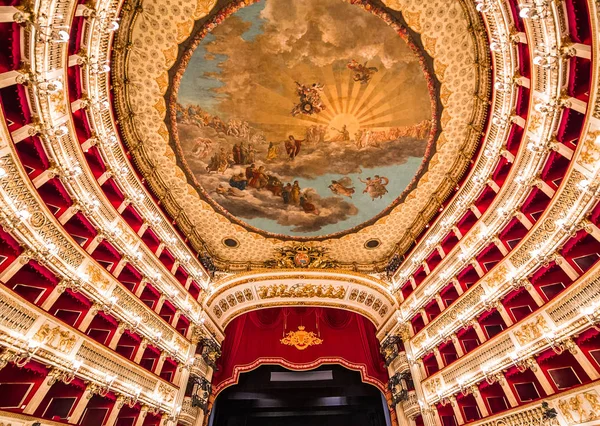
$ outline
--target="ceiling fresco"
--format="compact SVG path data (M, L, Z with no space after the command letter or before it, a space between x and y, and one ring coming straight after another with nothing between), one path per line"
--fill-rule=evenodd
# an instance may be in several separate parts
M399 0L374 4L367 0L339 0L291 2L284 0L182 0L183 5L173 5L170 0L157 0L161 3L123 11L113 52L112 79L120 131L135 164L163 207L198 252L208 254L220 270L232 272L266 267L283 254L301 249L323 253L340 267L364 272L381 271L394 254L405 252L452 192L467 169L479 142L489 106L489 57L484 28L472 2ZM284 188L298 180L296 193L283 195Z
M338 233L354 228L380 214L399 199L421 169L437 126L432 121L432 80L427 78L419 52L392 22L341 0L265 0L243 7L240 2L224 10L214 19L219 24L199 40L179 83L174 122L180 160L198 191L219 211L254 230L286 236L319 236Z

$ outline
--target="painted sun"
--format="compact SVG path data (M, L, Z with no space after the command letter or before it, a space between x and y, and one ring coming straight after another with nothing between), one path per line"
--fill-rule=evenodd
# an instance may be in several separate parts
M254 230L284 236L305 237L335 234L357 227L375 217L401 196L422 166L433 126L430 95L420 59L405 40L384 19L342 0L263 0L235 10L199 42L179 86L177 110L177 139L184 156L183 161L200 191L216 209Z

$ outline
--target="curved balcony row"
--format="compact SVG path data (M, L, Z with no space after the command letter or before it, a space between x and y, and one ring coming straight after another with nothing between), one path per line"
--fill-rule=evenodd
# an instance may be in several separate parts
M455 228L455 233L458 237L446 238L420 267L418 262L413 269L420 271L403 286L403 298L408 298L405 304L412 307L402 318L410 318L412 313L419 309L430 300L430 296L447 285L448 278L458 274L461 268L464 274L470 263L474 264L474 269L481 277L483 268L489 269L489 265L506 255L514 246L514 242L509 240L506 230L506 225L513 226L512 213L515 209L515 200L506 200L506 184L500 189L504 195L493 197L491 201L484 193L480 201L471 206L474 212L470 212L463 218L468 234L464 236L465 226ZM520 198L527 208L526 214L518 214L524 228L530 228L535 220L534 209L539 209L541 202L547 202L553 195L557 187L556 170L565 170L575 145L570 142L575 136L546 144L536 141L537 135L520 131L527 142L521 144L521 151L525 151L524 157L545 150L547 160L545 166L539 170L542 175L535 182L536 186L526 198ZM582 115L574 108L581 109L581 101L573 98L563 104L570 107L560 114L561 129L572 120L572 115ZM511 133L528 125L518 116L512 116L515 123L511 125ZM511 169L512 177L525 180L525 176L516 174L523 166L515 164ZM535 91L535 108L540 109L538 104L544 96ZM581 58L572 56L567 62L572 65ZM532 110L536 124L541 119L536 110ZM494 244L490 244L495 234L504 238L504 244L499 237ZM433 246L435 241L427 239L426 245ZM513 181L510 176L499 183ZM473 246L465 250L466 242ZM513 44L509 44L502 49L507 50ZM527 62L528 58L521 58L521 62ZM495 214L504 220L494 219ZM523 37L511 37L516 41ZM550 149L557 152L548 155ZM486 213L481 218L481 209ZM495 174L495 180L501 176ZM513 185L512 194L516 193ZM484 238L476 233L484 234ZM522 191L516 191L522 196ZM546 147L539 150L539 146Z

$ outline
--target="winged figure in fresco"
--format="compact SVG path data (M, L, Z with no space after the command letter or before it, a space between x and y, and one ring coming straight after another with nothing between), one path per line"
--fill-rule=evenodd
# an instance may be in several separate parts
M339 180L333 180L329 188L334 194L339 195L346 196L352 198L352 196L355 192L355 188L352 185L352 179L347 176Z
M310 86L308 86L295 81L297 94L299 97L299 103L295 105L291 112L292 116L296 116L300 114L310 115L318 113L326 109L320 94L323 90L323 85L319 83L314 83Z
M371 79L374 73L378 72L378 68L374 67L368 67L366 62L363 64L358 63L354 58L348 62L347 67L353 71L353 77L354 81L359 82L362 84L367 84Z
M359 178L360 181L366 185L363 193L367 193L373 200L378 199L384 196L388 191L386 187L389 183L389 179L383 176L375 175L374 178L367 177L365 181Z

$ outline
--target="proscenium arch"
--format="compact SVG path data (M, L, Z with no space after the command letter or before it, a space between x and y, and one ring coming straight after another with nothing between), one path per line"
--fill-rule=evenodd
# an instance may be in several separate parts
M369 377L366 372L366 368L362 365L349 362L342 359L326 358L319 358L314 362L302 364L291 363L282 358L258 358L255 362L246 365L238 366L234 369L234 374L231 379L224 382L219 386L213 389L212 395L215 400L224 390L239 383L240 375L251 372L263 366L279 366L287 369L290 371L311 371L323 366L332 365L339 365L349 370L360 374L361 382L374 387L378 390L385 396L386 394L386 384L379 383L378 381Z
M272 307L284 307L303 306L326 307L347 310L364 316L379 330L395 312L399 303L389 292L385 283L371 276L356 273L312 270L286 270L270 271L266 270L237 275L215 284L214 290L204 301L205 312L222 331L235 318L247 312Z

